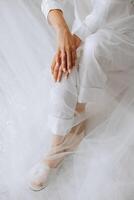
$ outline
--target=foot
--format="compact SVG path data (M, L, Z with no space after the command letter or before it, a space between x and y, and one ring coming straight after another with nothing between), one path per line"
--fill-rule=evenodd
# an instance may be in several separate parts
M50 152L46 155L44 160L43 160L34 166L31 170L29 176L29 187L34 191L39 191L47 187L49 180L50 176L54 175L61 165L63 160L63 157L57 158L58 152L59 154L57 147L58 149L59 145L63 142L63 137L59 136L53 136L52 145Z
M50 168L47 164L43 162L40 162L34 166L30 172L29 179L29 188L34 191L39 191L47 187L48 184L50 179L50 176L54 176L54 173L55 175L57 171L60 166L59 164L56 168Z
M55 173L59 168L61 166L62 162L64 159L64 157L68 155L77 148L80 143L85 135L85 129L86 121L84 121L82 122L71 129L71 130L64 138L60 136L53 136L56 138L53 138L52 147L50 151L45 158L45 159L33 167L33 168L30 173L30 177L29 184L30 188L35 191L39 191L47 187L49 180L50 176Z
M43 163L39 163L33 167L30 172L29 179L29 185L30 189L32 189L34 191L39 191L43 189L47 186L48 182L49 175L51 171L48 165L44 165Z

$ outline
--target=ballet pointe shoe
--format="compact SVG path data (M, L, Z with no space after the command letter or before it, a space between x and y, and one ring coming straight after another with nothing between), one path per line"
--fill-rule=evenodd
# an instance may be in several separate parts
M50 178L51 177L55 176L56 173L63 163L64 158L75 150L78 146L84 137L85 135L85 121L75 126L70 132L70 133L65 136L65 140L58 146L52 150L50 151L52 152L48 153L48 159L56 155L60 157L54 158L57 159L61 159L56 166L52 167L45 162L41 161L32 168L29 175L29 188L34 191L38 191L42 190L47 187L49 182Z
M31 170L28 178L29 186L30 189L34 191L40 191L47 187L51 176L53 177L61 166L62 164L62 162L61 162L54 168L49 167L45 162L40 162L34 166Z

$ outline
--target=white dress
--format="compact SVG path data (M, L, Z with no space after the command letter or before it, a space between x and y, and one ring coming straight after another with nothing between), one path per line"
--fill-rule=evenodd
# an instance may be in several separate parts
M101 7L102 1L92 1L88 4L91 1L74 1L78 12L75 12L77 17L72 31L76 32L83 40L80 50L79 59L79 69L84 68L81 72L73 74L87 76L85 79L80 76L76 77L80 79L81 94L78 98L83 102L86 98L88 112L86 116L89 120L86 132L87 134L76 151L66 158L65 163L47 189L37 193L31 192L28 188L26 179L29 171L34 163L44 155L44 151L47 152L52 136L46 125L47 118L50 111L49 100L49 94L52 90L53 84L50 72L50 66L52 57L55 51L55 39L53 30L44 19L40 8L41 0L23 0L19 1L15 0L1 0L0 3L0 108L0 200L42 200L46 199L57 200L87 200L91 199L96 200L133 200L134 190L134 136L133 132L134 128L134 42L134 20L133 9L131 1L123 0L103 1L107 3L107 7ZM105 18L96 17L96 15L88 15L97 11L97 7L105 9ZM65 4L64 10L73 18L71 1ZM90 17L99 23L91 25ZM63 5L57 0L52 3L59 2L58 6ZM74 122L78 124L82 117Z

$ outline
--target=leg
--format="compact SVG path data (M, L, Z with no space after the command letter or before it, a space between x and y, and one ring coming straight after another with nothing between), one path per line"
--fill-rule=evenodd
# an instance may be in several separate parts
M52 140L52 142L50 151L50 153L52 149L61 144L62 144L65 139L71 137L69 136L75 134L75 130L79 128L78 127L79 125L76 126L72 128L72 131L71 131L67 134L64 136L59 135L57 134L58 135L53 135ZM52 168L56 167L58 164L63 158L61 156L61 159L51 160L44 159L44 162ZM75 115L75 111L80 114L81 113L85 111L85 108L86 104L82 103L77 103L74 113ZM84 127L85 126L81 127L84 128ZM81 132L81 129L80 130Z
M79 107L79 106L76 106L77 101L77 72L78 74L77 68L74 68L68 79L64 79L59 83L53 83L53 86L51 90L50 101L50 114L48 118L48 125L49 129L52 133L52 143L50 149L50 151L44 157L44 158L36 168L36 165L33 169L32 176L31 174L30 184L31 188L35 190L39 190L46 186L48 181L50 172L55 168L56 168L61 161L62 161L65 156L65 151L64 146L65 148L64 140L66 135L69 133L74 121L74 117L75 109L77 107L77 111ZM63 153L62 155L60 154Z
M74 119L74 112L76 107L78 95L78 89L77 85L78 79L78 73L77 68L74 68L72 72L67 80L63 78L61 82L59 83L54 83L51 90L50 97L50 103L49 108L50 106L50 112L48 118L48 127L52 134L56 135L65 136L70 130L72 126Z
M50 174L50 170L57 167L58 163L62 161L64 156L59 158L53 159L49 159L45 158L41 163L42 164L36 167L36 165L34 169L34 170L30 179L30 188L33 190L38 191L46 187L48 182L48 179ZM58 135L53 135L52 140L52 144L51 148L52 149L58 146L63 143L63 146L67 145L68 142L71 143L73 142L73 146L70 146L70 151L74 150L75 147L80 143L81 139L81 137L79 137L79 131L81 132L82 130L80 129L79 128L77 133L77 126L75 127L73 127L69 133L64 136ZM75 111L79 113L84 112L85 110L85 104L83 104L77 103ZM46 168L45 170L45 166L48 166L49 168L50 169ZM51 150L50 151L51 154Z
M54 86L54 91L52 91L52 100L56 101L51 103L52 109L52 110L49 122L49 126L52 131L54 134L54 136L52 140L52 147L53 147L57 146L60 142L60 145L64 140L65 139L69 139L69 141L73 134L76 134L76 131L79 126L79 125L76 126L71 129L73 120L75 113L75 111L79 113L81 113L85 111L85 103L82 102L87 102L90 100L86 98L88 97L89 94L90 98L91 98L92 94L91 90L96 96L96 92L97 92L102 89L105 83L105 74L103 74L103 70L99 67L98 63L99 55L99 40L98 35L94 35L96 36L89 37L85 42L83 48L83 52L80 61L79 74L76 70L76 68L67 81L64 81L58 85ZM48 163L52 163L52 166L55 161L51 161ZM80 87L77 88L77 82ZM80 123L84 125L84 122ZM78 79L79 81L76 80Z
M107 76L104 69L104 61L106 65L106 60L102 59L103 50L100 44L100 34L98 33L96 33L92 35L88 37L87 37L83 45L82 52L81 56L79 60L79 75L80 85L78 97L78 101L82 103L83 102L97 101L95 100L101 97L99 96L103 96L105 85L106 87Z

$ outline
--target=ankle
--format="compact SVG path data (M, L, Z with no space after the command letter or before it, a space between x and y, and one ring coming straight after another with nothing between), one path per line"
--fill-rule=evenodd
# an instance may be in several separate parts
M46 164L51 168L56 168L61 161L61 159L57 159L59 160L44 160L44 164Z
M62 136L57 135L53 135L52 144L51 143L52 148L55 147L59 145L64 141L64 137Z
M81 113L85 112L86 108L86 105L81 103L77 103L75 110L76 112Z

